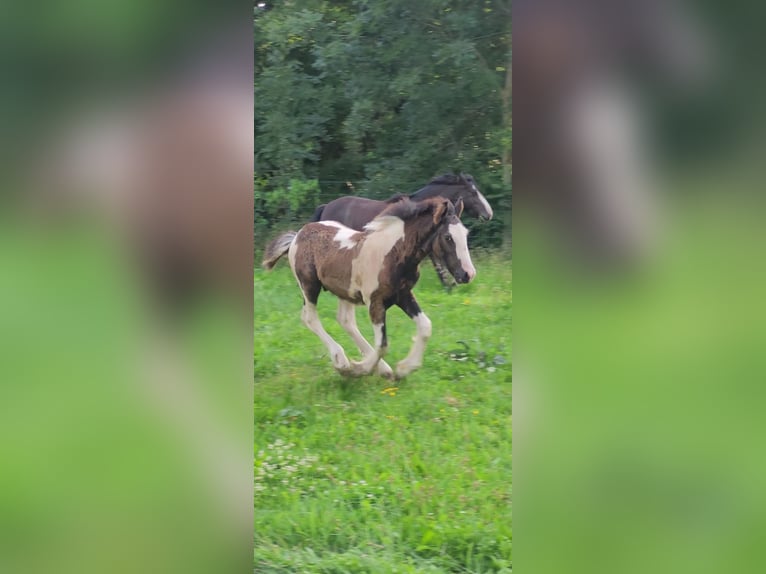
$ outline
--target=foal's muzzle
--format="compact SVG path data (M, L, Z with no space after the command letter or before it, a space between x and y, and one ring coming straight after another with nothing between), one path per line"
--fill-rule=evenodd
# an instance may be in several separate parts
M471 278L467 272L463 270L460 270L455 276L455 280L460 284L468 283L471 279Z

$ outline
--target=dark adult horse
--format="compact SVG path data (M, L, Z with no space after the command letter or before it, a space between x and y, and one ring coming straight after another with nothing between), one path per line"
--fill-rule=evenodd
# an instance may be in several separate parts
M383 360L387 347L385 319L387 308L398 305L417 325L417 333L409 355L397 364L395 377L402 378L420 366L427 341L431 334L431 322L419 306L411 290L419 278L418 263L434 250L457 282L468 283L476 274L467 246L468 231L459 220L463 207L461 199L454 205L446 199L437 196L417 203L405 198L387 205L386 209L359 232L334 221L308 223L299 232L287 231L269 243L265 251L263 266L270 270L285 253L304 297L302 315L303 323L320 338L327 348L335 368L343 374L354 375L370 374L375 368L382 376L393 377L395 371ZM324 288L339 298L338 321L351 336L363 356L361 362L349 361L343 349L323 328L316 309L317 299ZM374 347L367 342L358 330L355 319L354 305L367 305L374 332Z
M433 179L421 189L409 195L397 194L385 200L376 200L354 196L343 196L318 207L309 221L313 222L333 220L337 221L353 229L360 231L371 221L391 204L406 197L415 202L439 196L450 200L453 204L462 198L465 214L487 220L493 219L493 211L488 201L479 190L474 179L470 174L461 173L459 174L444 174ZM443 285L450 286L452 279L437 255L432 253L431 258Z
M331 220L337 221L353 229L360 230L390 204L404 197L417 201L439 196L449 199L454 205L458 199L462 199L466 214L488 220L493 218L493 211L487 200L479 190L473 177L468 174L445 174L435 178L422 188L408 196L397 194L386 200L376 200L354 196L343 196L318 207L310 220L311 222Z

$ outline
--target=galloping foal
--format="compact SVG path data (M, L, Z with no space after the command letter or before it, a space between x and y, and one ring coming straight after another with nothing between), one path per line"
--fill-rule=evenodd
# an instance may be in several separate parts
M463 209L462 199L454 205L448 200L438 197L418 202L405 199L392 204L365 226L363 231L356 231L335 221L326 221L306 224L299 232L286 232L275 239L266 248L263 265L269 271L285 253L303 294L302 319L306 326L320 338L327 348L335 368L344 375L362 375L371 373L374 368L382 376L402 378L421 366L426 343L431 334L431 321L420 308L411 290L419 279L418 265L428 254L436 253L458 283L468 283L476 274L467 246L468 232L459 219ZM387 349L385 320L387 308L397 304L416 324L418 330L409 354L397 364L395 373L383 359ZM343 349L324 329L317 314L316 304L322 288L339 297L338 321L353 339L363 357L361 361L349 361ZM363 338L356 325L354 305L367 305L374 332L374 348Z
M426 199L440 196L456 204L459 199L463 200L465 214L485 220L492 220L493 211L488 201L478 188L473 176L465 173L455 174L450 173L436 177L419 190L409 195L397 194L383 201L356 196L342 196L318 207L309 221L313 222L330 220L337 221L358 231L363 230L365 225L378 215L392 203L407 197L413 201L422 201ZM442 285L449 290L453 287L452 280L439 258L432 253L431 259Z

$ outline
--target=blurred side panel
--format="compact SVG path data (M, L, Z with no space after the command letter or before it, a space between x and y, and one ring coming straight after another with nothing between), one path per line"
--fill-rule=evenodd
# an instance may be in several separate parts
M252 3L157 2L144 0L98 3L75 0L38 6L22 2L5 3L0 29L0 305L0 571L37 573L246 572L252 564L252 52Z
M766 464L760 453L764 438L766 311L762 295L766 282L763 142L766 135L763 72L763 6L753 2L689 2L649 0L515 0L513 13L514 217L515 290L514 343L514 565L524 572L760 572L765 564L761 541L766 533Z

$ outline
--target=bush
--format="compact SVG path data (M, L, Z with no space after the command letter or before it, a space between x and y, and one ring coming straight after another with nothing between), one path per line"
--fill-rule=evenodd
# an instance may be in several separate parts
M309 180L291 179L284 185L276 186L269 179L254 177L254 230L256 236L262 235L277 226L291 224L295 222L306 222L319 204L319 182L315 179Z

